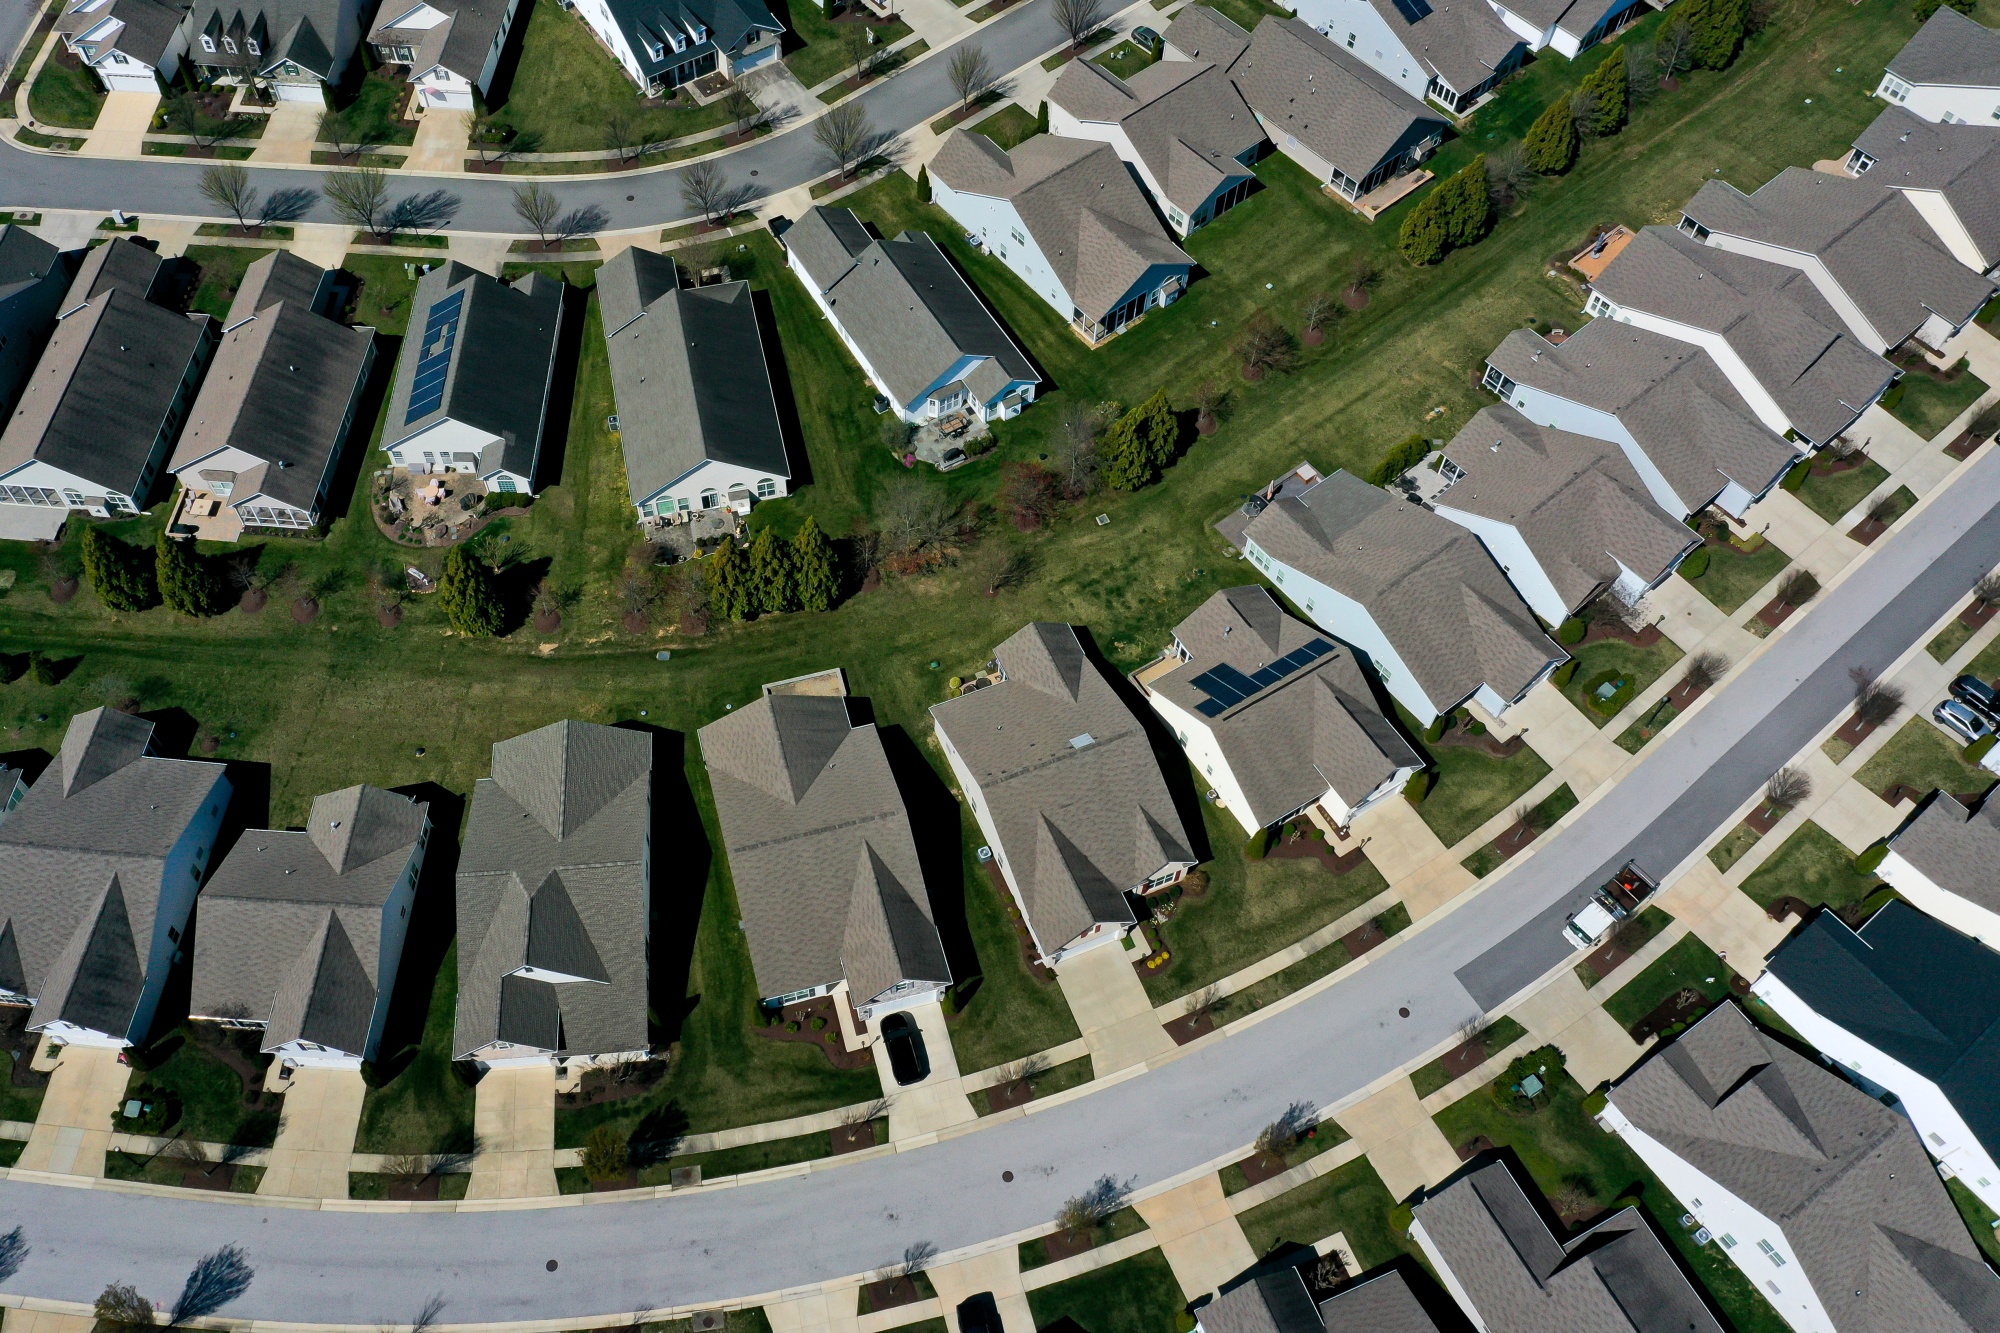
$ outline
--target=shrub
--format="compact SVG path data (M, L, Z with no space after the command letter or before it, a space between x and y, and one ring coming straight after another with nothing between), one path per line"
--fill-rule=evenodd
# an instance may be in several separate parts
M94 524L85 528L82 541L82 555L85 573L95 593L107 609L118 611L143 611L158 602L158 589L154 563L142 549L116 539Z
M1427 797L1434 783L1434 776L1429 769L1416 771L1406 783L1403 794L1412 805L1420 806Z
M1691 56L1696 67L1720 71L1732 63L1744 40L1750 15L1750 0L1703 0L1689 16L1692 29Z
M718 614L732 620L745 620L753 613L755 606L750 584L750 572L745 558L733 539L725 538L722 544L706 561L705 572L712 605Z
M928 176L927 166L920 166L916 184L917 193L921 202L929 203L933 199L931 182Z
M1600 1089L1587 1095L1582 1104L1581 1109L1585 1115L1593 1118L1602 1114L1608 1104L1608 1096L1605 1090Z
M1264 859L1267 853L1271 839L1270 829L1261 829L1250 837L1246 845L1246 856L1252 860L1259 860Z
M30 655L29 669L36 683L46 686L59 684L64 673L57 659L45 653L37 651Z
M1441 741L1450 724L1450 715L1441 713L1430 725L1424 729L1423 737L1426 742L1435 743Z
M0 655L0 684L10 684L27 673L32 660L40 654L19 654L5 653Z
M1105 482L1118 491L1134 491L1155 481L1173 457L1178 441L1179 428L1163 386L1144 402L1128 411L1109 429L1099 449Z
M756 610L765 614L776 614L791 610L795 604L795 577L791 559L791 546L781 543L772 529L766 526L754 539L749 553L748 570L750 596Z
M581 1164L591 1181L607 1181L622 1178L628 1172L630 1157L628 1144L612 1125L599 1125L589 1132L581 1152Z
M1037 114L1037 133L1046 134L1050 133L1050 123L1048 105L1047 100L1042 100L1039 104Z
M231 600L227 580L211 561L198 554L193 539L176 539L162 531L156 553L156 579L162 601L170 609L186 616L201 618L219 615L228 609Z
M1552 675L1552 681L1559 689L1567 686L1574 677L1579 665L1578 661L1572 658L1558 667Z
M1615 134L1624 126L1628 112L1628 70L1625 48L1621 45L1613 48L1609 55L1581 83L1579 91L1589 95L1592 113L1585 127L1590 134L1601 136Z
M1485 156L1481 154L1465 167L1433 188L1407 217L1399 236L1399 246L1405 257L1420 265L1436 262L1451 250L1475 244L1486 234L1491 220L1492 207Z
M1691 579L1699 578L1707 572L1710 561L1710 552L1708 547L1704 545L1695 549L1679 564L1679 572L1684 578Z
M1523 150L1528 166L1544 175L1562 174L1573 164L1578 150L1578 138L1574 121L1571 96L1567 93L1548 106L1530 128L1523 142Z
M1801 489L1809 477L1812 461L1808 458L1802 458L1785 473L1780 485L1784 490L1795 493Z
M1854 866L1857 871L1864 874L1871 874L1877 871L1885 859L1890 849L1886 842L1878 842L1865 850L1854 859Z
M477 637L488 637L499 634L505 627L505 608L491 570L468 547L461 545L452 548L446 557L438 588L439 605L452 627L460 633Z
M1950 8L1962 14L1972 15L1976 7L1976 0L1915 0L1913 8L1914 16L1919 23L1926 22L1941 8Z
M1401 252L1413 265L1428 265L1442 259L1448 248L1446 232L1437 204L1439 192L1444 188L1439 186L1423 199L1406 218L1399 233L1398 244Z
M837 583L831 546L813 517L808 516L793 540L792 562L796 597L799 605L805 610L822 611L829 609L837 593Z
M1794 607L1802 606L1818 594L1820 585L1816 577L1808 569L1794 569L1779 585L1778 596L1785 604Z
M1368 476L1370 483L1379 486L1387 485L1419 463L1431 452L1429 441L1420 434L1413 434L1389 449Z
M1558 643L1566 647L1573 646L1581 642L1587 633L1587 624L1579 617L1569 617L1559 626L1555 636Z

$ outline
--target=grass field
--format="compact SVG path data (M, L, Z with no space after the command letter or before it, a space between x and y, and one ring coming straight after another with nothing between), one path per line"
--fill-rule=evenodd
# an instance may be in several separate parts
M1692 988L1712 1002L1727 996L1734 972L1697 936L1690 932L1604 1002L1605 1013L1628 1029L1680 990Z
M1364 1156L1242 1213L1238 1218L1254 1252L1262 1258L1282 1245L1310 1246L1336 1232L1343 1233L1364 1271L1417 1251L1415 1244L1397 1231L1389 1216L1397 1203Z
M1941 383L1920 372L1907 373L1891 393L1901 390L1900 398L1889 409L1892 414L1927 440L1935 438L1986 391L1988 386L1967 368L1949 383Z
M29 91L29 111L36 121L49 126L78 129L91 129L107 97L90 71L52 55L38 73Z
M1506 760L1467 746L1437 746L1430 749L1435 771L1435 784L1418 809L1422 818L1449 848L1475 831L1489 819L1512 806L1551 771L1532 747L1525 746Z
M787 25L785 62L801 83L810 89L834 76L851 72L855 56L847 44L847 34L864 23L860 20L833 22L814 0L788 0L788 7L773 6L774 13ZM869 20L864 25L875 33L876 44L868 49L877 52L910 34L910 27L899 20L885 23Z
M1684 654L1672 641L1663 635L1651 647L1640 647L1617 640L1600 640L1576 650L1577 669L1562 692L1600 728L1608 724L1626 704L1674 666ZM1598 701L1587 687L1608 672L1627 685L1607 701Z
M1811 904L1837 909L1863 901L1879 882L1875 875L1855 870L1853 853L1818 825L1808 822L1795 831L1743 884L1741 889L1760 905L1769 908L1778 898L1789 895Z
M1811 473L1797 493L1798 498L1822 518L1835 523L1859 504L1889 476L1888 470L1869 459L1859 467L1832 474Z
M449 950L436 975L422 1027L420 1045L414 1056L377 1072L365 1095L355 1151L402 1154L430 1154L463 1152L472 1148L474 1091L453 1068L451 1056L457 984L456 949Z
M1902 783L1925 795L1938 788L1955 794L1983 792L1994 783L1994 775L1964 759L1960 748L1926 717L1912 717L1856 772L1856 781L1873 792L1882 793Z
M1791 558L1773 542L1760 538L1756 549L1745 552L1726 542L1711 543L1705 548L1710 556L1708 568L1701 576L1687 580L1724 613L1733 614L1789 565Z
M1017 105L1010 103L971 126L972 132L985 135L1003 149L1011 149L1037 133L1039 126L1035 116Z

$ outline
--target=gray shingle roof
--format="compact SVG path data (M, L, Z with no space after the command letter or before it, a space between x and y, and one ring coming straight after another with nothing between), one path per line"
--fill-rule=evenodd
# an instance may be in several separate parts
M1529 330L1514 331L1488 356L1488 363L1515 382L1615 415L1690 514L1706 505L1733 480L1752 494L1760 494L1797 459L1802 450L1762 424L1713 360L1699 346L1608 319L1596 319L1558 346Z
M1082 120L1119 124L1149 172L1172 204L1189 216L1226 181L1251 174L1240 159L1264 141L1263 130L1222 67L1207 61L1159 61L1124 81L1093 61L1069 61L1050 92L1049 100ZM1019 166L1021 149L1013 154Z
M1940 888L1996 913L2000 911L2000 808L2000 800L1986 800L1974 814L1949 793L1937 792L1915 818L1890 839L1894 851Z
M1257 1274L1221 1292L1200 1310L1200 1324L1209 1333L1322 1333L1325 1326L1297 1267L1283 1267Z
M145 983L167 856L189 825L225 796L223 765L149 755L153 724L114 710L97 709L73 717L57 758L0 827L0 987L37 1000L30 1026L62 1021L125 1036Z
M1854 146L1874 159L1865 179L1891 188L1941 192L1988 265L2000 256L2000 125L1933 124L1896 105L1885 109L1856 139Z
M677 65L697 59L712 48L735 54L758 32L782 33L784 29L761 0L607 0L606 8L625 35L644 74L651 78ZM646 48L649 41L659 42L663 54L656 60ZM705 29L708 35L704 41L693 41L696 34ZM675 50L676 37L683 43L681 50Z
M224 329L229 328L269 306L283 302L309 310L314 308L333 273L287 250L276 250L248 266L223 321Z
M1558 1239L1509 1167L1496 1160L1464 1174L1417 1205L1414 1216L1472 1302L1488 1333L1720 1333L1722 1328L1635 1207L1622 1209L1566 1243Z
M1621 577L1621 565L1652 585L1699 539L1653 499L1619 445L1533 423L1510 405L1482 408L1443 451L1465 475L1433 500L1434 507L1459 509L1515 527L1571 612L1576 610Z
M1632 1124L1779 1226L1839 1333L1968 1333L2000 1327L2000 1281L1981 1258L1907 1119L1829 1071L1757 1031L1734 1004L1728 1002L1648 1059L1611 1092L1611 1101Z
M12 224L0 228L0 300L5 300L20 287L37 283L59 264L61 251L33 233Z
M1164 43L1191 60L1205 60L1227 69L1250 45L1252 35L1218 10L1205 5L1191 4L1180 9L1163 34Z
M88 249L70 285L62 309L68 310L110 290L122 290L141 300L153 300L160 288L166 265L156 251L130 238L120 236Z
M55 25L55 31L65 35L76 35L87 31L110 17L123 25L113 44L117 50L157 67L165 57L183 16L181 7L168 0L112 0L111 4L85 12L83 7L92 0L73 0Z
M268 71L287 59L323 79L331 79L335 65L349 53L332 49L343 30L342 0L221 0L195 0L182 23L190 38L188 58L198 65L248 71ZM215 51L205 50L198 39L205 32L217 39ZM226 34L236 40L234 53L219 39ZM258 44L258 53L252 54L248 45L253 38Z
M1129 923L1135 918L1123 895L1172 862L1192 862L1191 840L1172 799L1143 725L1102 674L1070 625L1038 622L1024 626L994 651L1005 680L932 707L934 724L973 775L1024 904L1029 924L1044 953L1052 953L1098 922Z
M507 0L389 0L377 10L375 24L365 39L372 45L409 45L414 51L413 69L420 72L438 64L467 80L476 83L511 8ZM410 15L422 3L445 15L445 21L428 28L400 29L394 23Z
M267 1024L262 1050L299 1039L371 1059L368 1039L378 1000L384 908L427 827L427 804L365 784L316 797L304 831L256 830L245 832L205 885L199 903L189 1007L195 1017L259 1019Z
M2000 34L1943 5L1887 64L1888 72L1912 84L2000 88Z
M457 877L460 985L453 1052L460 1059L499 1040L574 1055L623 1053L648 1047L647 862L653 741L646 733L566 720L493 745L493 776L476 782ZM582 979L560 981L521 974L524 969Z
M1266 17L1258 24L1248 49L1230 68L1231 77L1274 140L1288 135L1350 178L1363 181L1381 163L1444 131L1443 117L1300 20Z
M1249 676L1307 644L1328 642L1320 631L1286 614L1263 586L1253 585L1219 591L1173 630L1175 639L1189 655L1182 665L1147 686L1207 723L1258 824L1269 826L1332 790L1350 807L1365 799L1400 768L1421 766L1422 760L1377 705L1364 672L1350 649L1335 647L1307 668L1209 718L1198 711L1211 695L1194 680L1220 664Z
M749 283L738 281L691 289L681 288L674 260L633 246L602 266L598 275L602 320L614 384L630 498L639 504L705 461L722 461L789 479L790 469Z
M905 980L946 984L951 978L934 922L908 815L876 726L853 720L845 697L768 694L700 729L700 739L761 997L774 997L847 980L851 996L863 1005Z
M1408 1279L1400 1268L1393 1268L1377 1276L1344 1289L1320 1304L1319 1311L1327 1333L1439 1333L1439 1327L1411 1289Z
M1427 696L1441 710L1458 704L1486 685L1510 702L1520 696L1551 665L1567 656L1546 634L1477 538L1470 531L1339 470L1295 497L1277 499L1250 523L1246 535L1271 557L1359 603L1390 642Z
M1439 76L1454 90L1464 94L1488 81L1524 44L1484 0L1401 0L1369 0L1380 19L1429 73Z
M984 135L954 129L929 164L933 178L955 190L1011 201L1064 289L1089 321L1100 319L1125 300L1156 265L1191 267L1194 261L1169 239L1127 167L1109 144L1052 135L1035 135L1008 153Z

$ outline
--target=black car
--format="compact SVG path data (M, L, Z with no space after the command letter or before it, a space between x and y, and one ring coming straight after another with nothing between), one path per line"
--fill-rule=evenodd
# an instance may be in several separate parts
M1135 43L1151 54L1161 51L1162 41L1159 33L1149 27L1141 26L1133 29L1132 38Z
M1986 681L1968 674L1962 675L1953 681L1950 687L1950 694L1985 716L1989 722L2000 725L2000 692Z
M881 1028L895 1079L899 1086L908 1086L921 1082L930 1072L923 1040L916 1023L907 1012L896 1012L882 1020Z

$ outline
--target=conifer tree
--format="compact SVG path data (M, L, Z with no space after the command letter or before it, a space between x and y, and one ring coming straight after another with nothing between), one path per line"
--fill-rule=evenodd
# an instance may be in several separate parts
M1037 116L1037 133L1046 134L1050 132L1050 122L1048 104L1044 99L1039 105Z
M716 613L730 620L747 620L753 609L748 568L743 555L732 539L725 539L722 545L707 559L706 573L711 603Z
M1588 130L1592 135L1605 136L1617 133L1624 126L1628 113L1629 80L1625 47L1621 45L1613 48L1611 52L1581 84L1581 90L1590 94L1592 110Z
M1104 479L1113 489L1125 491L1136 490L1155 481L1173 456L1178 440L1178 425L1163 387L1146 400L1123 415L1107 433L1099 449Z
M750 602L754 610L764 614L777 614L795 609L795 574L790 546L780 542L773 530L767 526L754 539L749 554Z
M1576 157L1578 141L1573 115L1571 94L1566 93L1547 107L1532 125L1523 142L1524 158L1531 169L1546 175L1561 174L1569 169Z
M1690 20L1693 26L1691 52L1694 64L1701 68L1719 70L1727 67L1734 59L1741 46L1748 25L1750 0L1704 0Z
M1441 206L1447 241L1453 249L1474 245L1485 236L1492 215L1485 156L1481 154L1446 182L1447 202Z
M927 165L920 165L916 184L918 197L923 202L931 202L933 197L932 187L928 174Z
M227 586L211 563L199 555L192 539L177 539L162 531L156 551L156 577L162 601L169 609L191 617L208 617L221 614L228 606Z
M477 637L491 637L505 629L505 606L491 571L467 546L459 545L448 551L438 586L438 602L447 620L458 633Z
M1415 207L1406 218L1399 234L1398 243L1401 253L1414 264L1426 265L1440 261L1446 250L1446 231L1438 199L1447 187L1441 184L1432 189Z
M141 548L134 547L111 536L96 525L85 526L82 542L82 556L85 574L104 607L116 611L143 611L158 601L158 587L153 565Z
M798 604L805 610L824 611L830 608L838 592L832 548L813 517L808 516L793 542L792 565Z

